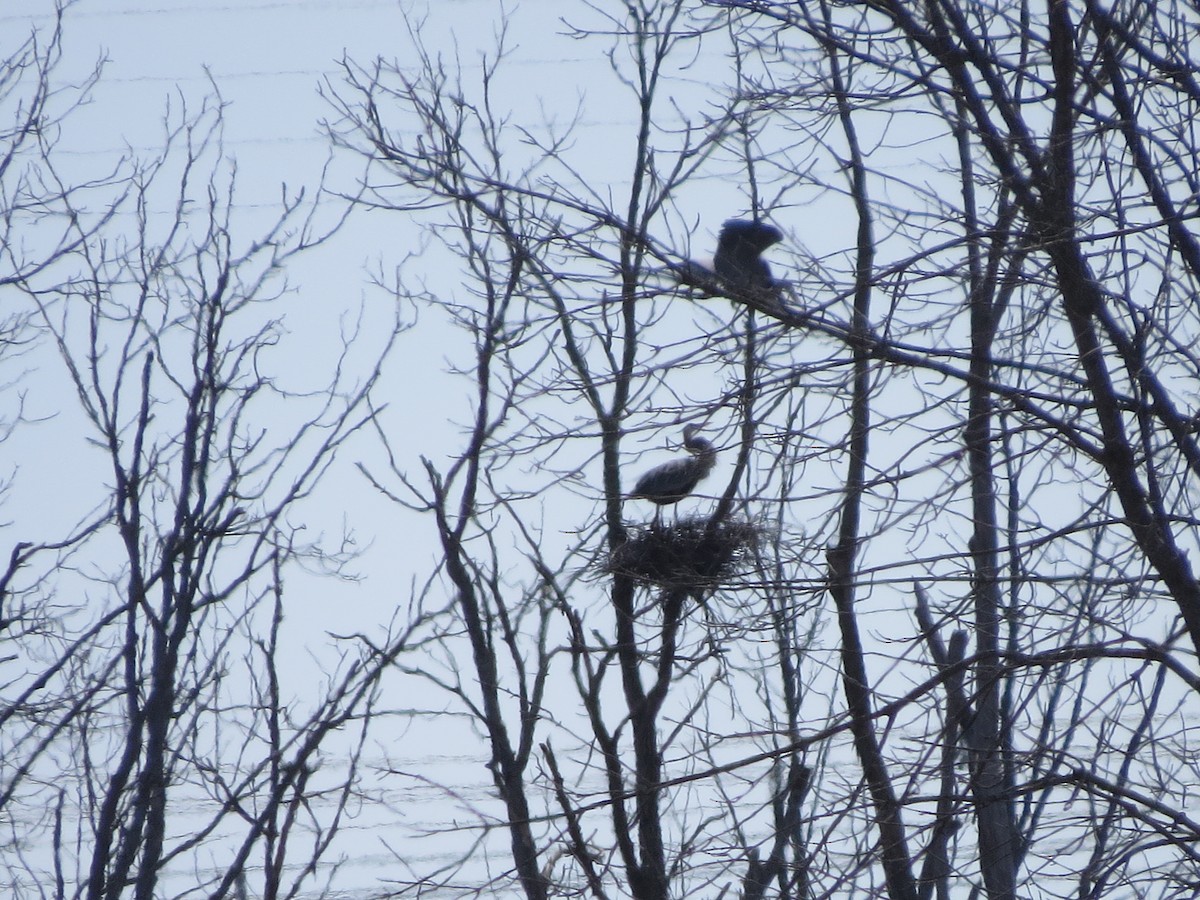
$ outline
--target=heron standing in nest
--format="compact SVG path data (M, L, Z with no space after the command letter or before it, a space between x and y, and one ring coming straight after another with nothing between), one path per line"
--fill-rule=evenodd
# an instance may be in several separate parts
M657 505L653 524L659 524L663 506L675 504L692 493L700 481L707 476L715 465L717 450L711 442L697 435L700 426L690 424L684 427L684 446L689 452L689 457L673 460L655 467L642 475L638 480L629 499L646 499Z

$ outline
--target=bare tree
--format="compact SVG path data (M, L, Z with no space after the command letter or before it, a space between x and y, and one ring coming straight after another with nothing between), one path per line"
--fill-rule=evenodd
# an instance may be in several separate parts
M337 139L379 165L372 205L424 211L472 280L477 301L430 297L466 328L475 401L467 446L449 470L425 463L423 488L403 463L376 486L433 516L445 553L447 644L460 622L472 648L474 687L455 664L442 675L489 740L517 878L527 897L560 891L645 898L737 889L747 896L821 896L851 889L903 897L1138 894L1185 897L1199 879L1186 787L1197 776L1185 738L1197 682L1196 497L1194 239L1196 62L1186 49L1195 14L1183 5L1052 3L1046 10L984 3L662 3L591 6L580 41L602 41L629 99L627 154L622 196L593 180L569 133L526 128L521 148L508 143L512 115L492 88L503 76L503 48L474 87L419 43L415 67L347 65L347 85L334 91ZM647 428L708 421L729 464L709 516L666 525L678 539L745 521L755 561L704 585L664 574L627 492L632 448ZM745 190L736 213L790 226L794 279L780 291L733 292L693 257L690 234L704 186L739 169ZM673 75L720 44L729 71L689 95ZM544 688L565 665L577 690L574 702ZM754 635L776 635L767 668ZM809 224L838 223L841 243ZM825 598L837 634L820 629ZM532 777L536 744L545 770Z
M621 205L583 183L543 192L534 173L569 165L554 134L514 171L505 163L503 116L488 88L505 62L504 49L487 61L479 94L452 76L415 33L421 65L412 71L347 63L347 83L331 92L338 141L379 160L382 174L371 205L452 210L436 234L472 275L472 302L435 294L426 298L465 329L473 355L461 368L474 396L463 450L446 469L422 459L420 478L395 461L389 475L368 471L379 490L432 517L441 540L445 583L455 601L444 610L442 662L412 673L448 690L475 720L486 742L511 847L512 877L526 896L542 897L572 885L595 896L668 897L684 886L730 882L729 862L711 863L730 842L746 865L746 891L760 897L774 883L799 891L806 852L800 821L811 771L798 744L801 654L808 640L792 590L744 591L740 602L770 604L743 622L713 600L724 581L753 561L774 572L786 547L766 538L771 529L749 520L737 490L749 466L761 414L755 404L764 364L760 319L743 311L724 323L716 311L707 323L715 330L672 348L654 342L653 325L679 288L672 273L681 272L711 293L725 286L649 235L654 221L681 223L670 198L718 148L722 130L671 135L658 125L661 80L703 37L678 5L665 4L613 16L610 24L635 61L631 103L640 111L627 196ZM677 420L711 421L731 466L714 516L678 519L665 530L629 527L622 499L632 482L622 464L631 434L648 432L657 419L677 434ZM723 700L744 688L759 693L759 702L738 715L775 719L748 787L694 782L726 755L706 721ZM658 413L672 369L701 368L721 386L706 400ZM548 498L566 481L578 498L571 525L530 520L529 500ZM756 648L750 659L725 655L759 625L777 635L766 671ZM463 884L479 851L473 844L453 869L417 880L416 886ZM506 528L515 536L527 580L513 582L514 567L493 535ZM394 104L416 114L417 137L390 129L386 118ZM724 811L716 816L686 812L687 799L704 795ZM564 530L580 536L552 552L546 537ZM564 697L555 669L568 672L575 696ZM533 483L503 476L521 461ZM770 831L765 854L757 850L764 821ZM454 648L460 636L469 643L469 658ZM393 194L396 177L411 192Z
M106 490L63 543L15 551L0 588L19 613L23 673L4 682L0 799L12 818L3 864L13 885L54 884L54 896L287 895L336 887L337 834L353 805L392 812L365 788L438 777L365 758L384 708L441 739L464 723L490 782L480 796L445 778L440 796L462 814L433 838L451 855L430 862L395 848L380 893L615 898L722 897L1191 896L1200 882L1200 826L1188 805L1198 774L1190 733L1200 681L1200 592L1191 565L1197 546L1197 190L1195 14L1186 4L793 3L650 0L571 6L562 29L611 67L613 104L534 122L507 100L508 34L477 68L442 59L414 21L402 62L346 60L344 80L328 86L331 139L370 166L354 202L420 222L428 242L401 267L396 299L424 307L414 341L448 322L460 341L443 349L464 401L449 411L462 440L450 455L374 401L380 361L346 345L323 389L299 394L272 370L281 272L325 235L298 197L250 240L242 239L215 106L175 121L162 158L133 165L102 214L75 215L44 256L8 256L10 278L50 337L105 470ZM390 623L338 642L319 696L290 705L285 578L307 559L337 574L347 557L306 540L301 514L342 447L372 437L359 471L399 513L425 517L438 557L400 600ZM630 491L639 474L679 453L698 425L717 455L711 475L675 506L656 513ZM743 284L716 248L724 219L752 221L771 265ZM67 213L83 211L73 188L44 194ZM336 747L348 764L323 768L321 749ZM127 210L136 227L104 236Z
M75 183L64 180L57 171L53 154L64 122L88 100L104 66L101 59L84 78L63 85L56 74L62 60L63 20L70 3L55 5L51 24L24 35L12 32L13 44L5 46L0 63L0 297L4 298L0 321L0 378L7 402L0 416L0 442L25 420L24 391L26 357L40 335L33 310L15 300L21 282L51 269L98 231L109 217L102 215L85 223L71 221L70 211L98 195L111 210L113 199L121 196L128 173L122 166ZM20 567L42 550L31 540L18 539L6 548L7 564L0 579L0 632L9 631L26 620L21 611L10 608L9 586ZM0 472L0 487L6 487L14 472ZM44 548L56 553L62 546Z
M304 568L340 578L353 558L350 541L310 536L305 510L341 451L374 415L367 401L400 324L369 345L350 330L329 350L327 377L297 379L280 302L291 292L285 277L293 258L324 243L343 224L346 206L286 192L278 216L264 224L237 204L237 166L223 153L220 97L168 113L162 149L156 157L130 160L118 175L77 188L56 177L52 73L62 32L55 30L46 45L38 34L9 58L10 86L32 71L33 86L8 143L3 291L20 335L40 331L38 391L76 399L59 414L74 423L78 440L57 449L68 484L72 465L97 475L82 497L62 496L63 516L81 515L62 541L16 543L0 585L7 651L0 704L0 802L5 828L0 879L13 896L89 897L239 896L281 897L322 890L342 853L335 838L360 797L361 762L382 676L407 648L412 627L329 644L321 677L287 664L310 640L288 625L285 609ZM345 765L322 764L335 748ZM50 229L26 230L44 217Z

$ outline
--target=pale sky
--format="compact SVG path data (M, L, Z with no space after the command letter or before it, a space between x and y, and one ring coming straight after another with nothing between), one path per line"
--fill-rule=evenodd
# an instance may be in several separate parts
M215 85L227 105L223 146L237 161L237 211L248 235L275 210L282 186L313 191L331 151L318 123L331 114L317 88L340 81L343 55L366 65L378 55L404 63L412 57L402 7L421 20L426 44L460 62L466 79L478 77L480 53L493 53L502 7L493 0L462 0L424 5L388 2L258 2L222 4L80 0L66 15L65 59L59 77L80 78L102 54L109 60L89 106L71 117L60 148L65 175L86 178L107 170L122 156L151 154L159 147L167 108L198 108ZM430 525L378 498L352 466L354 462L382 463L378 450L354 441L308 508L322 511L310 527L336 533L346 524L362 550L361 583L289 581L288 610L292 626L313 645L291 658L294 689L319 680L324 632L369 631L386 623L413 583L427 573L436 552ZM511 59L495 91L517 121L537 132L579 118L571 158L597 195L619 198L627 186L634 111L601 52L604 42L584 43L560 37L563 4L549 0L526 0L509 8ZM295 377L313 373L313 387L338 346L328 338L362 317L366 348L378 345L377 331L391 319L391 298L368 283L369 271L391 271L417 239L419 222L400 214L360 213L329 243L288 269L293 292L284 301L291 338L278 352L304 355ZM46 422L21 432L6 448L19 470L4 512L18 540L52 540L92 508L109 476L99 452L81 461L78 416L51 360L40 360L27 395L29 414ZM460 445L451 417L466 421L465 386L442 375L451 357L463 363L464 338L433 316L424 314L418 332L401 341L378 397L390 407L383 420L406 468L419 469L419 454L437 461ZM691 256L709 255L722 219L745 212L746 195L737 180L709 178L680 202L689 218L700 223ZM699 117L725 98L710 96L706 73L724 73L727 63L717 47L701 47L671 86L671 96L686 115ZM441 765L462 765L452 776L439 769L419 774L458 782L465 803L483 802L489 794L477 744L453 742ZM387 853L377 841L375 813L346 831L356 848L348 884L375 887ZM590 509L568 485L548 501L544 524L552 541L557 531L571 539ZM405 274L451 294L459 287L453 261L431 256L409 264ZM0 17L0 32L20 35L44 20L48 2L9 1ZM666 344L697 316L709 327L729 310L721 307L676 311L655 327ZM678 452L678 429L668 421L661 435L632 440L630 447L647 451L646 466ZM432 745L407 733L394 749L398 768L419 769L430 760L410 747ZM413 781L410 797L393 777L387 802L403 810L430 799L433 791ZM337 156L329 172L334 189L345 189L359 173L359 161ZM812 241L825 249L844 244L843 235L826 221ZM413 826L448 823L454 809L436 801L437 813ZM787 276L789 251L783 246L772 258L777 274ZM387 705L403 708L411 699L394 696ZM785 230L801 224L778 218ZM724 486L720 467L712 483Z

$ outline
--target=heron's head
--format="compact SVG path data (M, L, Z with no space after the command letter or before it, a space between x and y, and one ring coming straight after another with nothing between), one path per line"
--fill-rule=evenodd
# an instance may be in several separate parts
M710 441L696 436L701 429L701 426L693 423L685 426L683 433L684 438L683 442L685 447L691 452L697 454L715 454L715 449Z
M727 220L723 225L720 238L732 244L745 246L751 249L756 253L760 253L782 240L783 234L779 229L756 218L752 220L738 219Z

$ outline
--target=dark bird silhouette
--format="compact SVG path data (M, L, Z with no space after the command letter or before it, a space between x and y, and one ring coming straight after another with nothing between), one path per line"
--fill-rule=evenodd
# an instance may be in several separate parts
M776 288L768 263L760 257L764 251L782 239L781 230L757 220L730 219L724 223L719 236L717 249L714 259L714 269L717 275L733 291L774 292Z
M717 452L713 444L707 440L697 436L699 426L690 424L684 427L684 445L691 455L662 464L646 472L638 480L629 498L649 500L659 507L655 515L655 522L659 520L663 506L677 503L692 492L700 481L709 474L715 463Z

